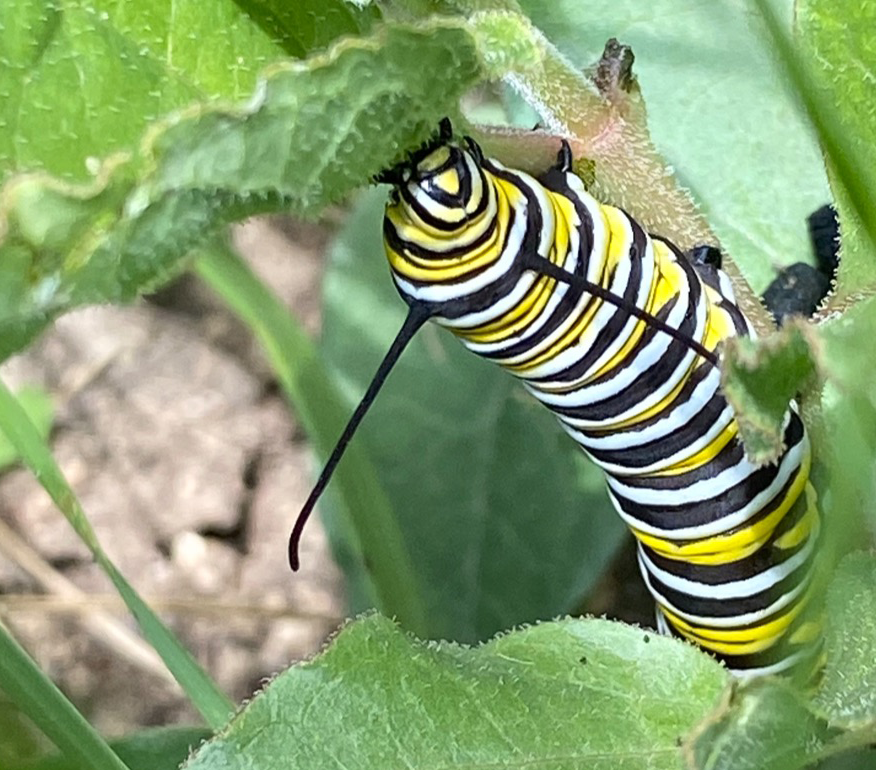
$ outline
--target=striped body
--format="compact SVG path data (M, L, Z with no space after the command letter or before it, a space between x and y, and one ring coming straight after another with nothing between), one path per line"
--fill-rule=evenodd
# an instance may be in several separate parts
M810 457L809 441L794 406L786 417L784 454L776 464L757 468L745 458L733 411L719 389L720 371L682 342L583 290L532 269L534 254L604 287L714 352L728 336L752 334L725 275L711 265L694 265L671 243L649 235L623 211L592 199L577 176L559 166L537 179L483 158L474 142L465 149L444 142L407 169L393 191L384 222L385 245L396 286L408 304L426 304L436 322L452 330L470 350L510 371L555 414L564 428L605 472L611 501L637 539L640 570L656 602L659 629L689 639L723 659L737 675L785 672L812 658L819 631L803 613L811 593L813 555L818 535L818 514L808 476Z

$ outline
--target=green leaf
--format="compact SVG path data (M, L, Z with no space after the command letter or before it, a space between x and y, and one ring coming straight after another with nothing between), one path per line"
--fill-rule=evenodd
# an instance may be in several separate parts
M804 219L829 199L822 160L808 127L781 86L770 50L749 15L732 3L691 4L685 0L656 0L645 7L636 0L597 0L585 4L574 0L520 0L521 7L575 65L585 68L598 58L606 40L612 37L632 46L636 57L635 68L647 109L651 136L682 183L690 188L722 244L742 270L756 293L762 292L778 266L810 260L811 249ZM781 7L790 10L790 0L782 0Z
M679 741L714 704L729 675L715 661L688 645L605 620L564 620L512 632L474 650L447 643L422 643L400 632L389 620L374 615L346 626L325 653L280 675L235 718L225 732L207 744L185 768L192 770L208 769L354 767L358 769L480 767L610 770L681 768Z
M238 98L253 90L257 71L283 54L281 48L243 13L232 0L213 0L206 6L176 6L169 0L148 0L138 3L121 3L111 0L84 3L79 0L11 0L3 4L0 49L4 65L0 72L0 179L13 170L44 169L63 176L82 179L88 176L87 160L122 149L133 149L147 124L161 114L202 97Z
M876 405L876 359L869 355L862 355L862 342L876 338L876 299L871 298L858 303L843 314L836 314L829 320L819 326L818 330L822 343L816 350L818 364L823 376L831 381L847 395L856 394L868 399L871 404Z
M347 419L346 405L326 370L313 343L277 297L259 280L248 266L223 243L204 251L195 268L199 275L249 327L262 345L281 384L313 444L323 456L328 456ZM349 448L334 478L345 519L349 519L359 532L359 545L372 570L366 591L370 602L376 601L383 611L395 617L409 630L425 634L429 628L418 580L398 529L395 517L369 457L357 442Z
M36 477L92 554L95 560L107 575L139 624L146 638L155 649L208 724L216 730L223 725L234 707L188 652L143 601L121 574L103 550L80 504L54 459L49 448L25 412L4 383L0 380L0 428L27 466Z
M404 355L356 436L375 465L401 529L424 594L430 637L472 642L515 624L570 611L599 577L623 536L624 529L607 498L602 472L588 462L548 412L534 401L512 377L469 354L450 334L428 324ZM404 316L405 308L390 280L381 239L384 191L366 194L334 246L325 283L322 349L353 411ZM367 533L359 532L353 539L365 539Z
M257 24L269 38L277 42L289 56L303 58L310 53L323 48L339 37L366 33L380 17L376 6L363 7L347 0L301 0L291 3L281 0L236 0L236 4L242 12Z
M876 725L876 600L876 561L870 553L854 553L844 559L837 570L828 589L826 631L826 664L820 686L814 700L816 706L822 710L832 724L853 730L868 727L872 730Z
M225 223L259 212L289 210L304 214L338 200L434 132L440 117L454 112L460 95L483 75L476 35L461 22L433 21L418 27L386 26L370 38L344 40L324 54L273 68L248 104L235 109L201 105L154 125L134 159L114 158L92 184L72 186L47 176L31 175L11 179L0 194L0 296L0 358L21 347L35 331L59 313L82 303L125 301L157 285L182 268L182 257Z
M176 770L200 744L211 736L211 732L203 727L173 727L148 729L110 742L111 748L125 764L129 770ZM13 770L87 770L87 768L65 758L53 756L25 766L16 766Z
M359 9L341 0L299 0L293 4L272 0L213 0L205 4L178 4L168 0L145 0L135 3L102 0L86 3L81 0L9 0L3 7L0 28L0 128L0 179L13 170L42 169L71 178L86 179L91 160L121 149L133 150L146 127L162 114L200 99L239 99L252 93L258 73L268 64L287 55L302 57L329 44L337 37L365 32L379 15L376 9Z
M826 506L825 517L840 553L872 540L873 527L876 522L876 511L869 503L876 495L876 479L872 471L876 448L876 363L871 355L862 355L862 342L876 337L876 301L872 298L856 304L842 315L834 314L830 321L818 326L818 341L812 348L816 365L825 384L821 401L822 413L819 441L815 446L821 448L821 455L829 464L829 495L823 497Z
M876 84L872 73L876 72L876 7L847 0L796 0L796 18L800 44L794 50L804 52L812 70L803 86L806 90L803 96L812 101L820 116L814 120L820 136L833 162L830 177L836 196L842 235L841 258L837 278L837 301L862 290L876 291L876 250L873 238L876 233L876 208L873 204L872 193L876 180Z
M783 447L783 421L791 400L801 391L814 372L814 366L810 349L811 328L804 320L793 319L768 337L756 339L739 337L726 341L722 356L722 387L729 403L733 406L747 455L752 461L759 464L774 462L781 454Z
M808 707L804 698L787 684L777 679L759 679L733 688L729 696L701 726L685 748L689 768L707 770L796 770L810 765L824 749L833 733Z
M0 623L0 684L9 697L69 759L92 770L125 770L125 765L57 687L40 669L36 663L11 635L4 626Z
M26 760L30 760L42 753L41 744L44 740L35 726L5 694L0 687L0 737L0 767L5 768L16 767Z
M53 403L50 395L41 389L33 387L24 387L16 395L21 406L36 428L43 441L47 439L51 430L54 413ZM0 471L18 460L20 456L4 434L0 431Z

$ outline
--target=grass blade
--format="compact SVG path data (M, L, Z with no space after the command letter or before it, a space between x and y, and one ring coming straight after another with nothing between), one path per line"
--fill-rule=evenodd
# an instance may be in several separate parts
M4 432L12 445L66 518L110 579L139 624L146 638L155 649L209 726L215 730L223 726L235 708L189 653L128 583L103 550L79 502L54 459L48 446L15 397L0 379L0 431Z
M217 243L203 254L196 267L198 275L216 292L253 332L263 347L290 402L294 407L319 455L327 458L348 416L348 411L325 369L313 344L281 302L227 245ZM383 612L394 617L408 630L420 635L428 635L426 615L414 572L392 509L368 460L354 441L339 467L334 483L358 538L371 574L376 601Z
M126 770L126 766L58 688L40 669L36 663L9 633L4 626L0 625L0 683L9 697L69 759L90 770Z

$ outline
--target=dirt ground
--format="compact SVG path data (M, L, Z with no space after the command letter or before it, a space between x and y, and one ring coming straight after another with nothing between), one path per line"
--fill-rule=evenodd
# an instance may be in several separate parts
M318 523L309 525L304 538L301 571L293 576L286 563L284 540L311 484L312 461L303 436L250 335L195 278L185 277L158 295L133 306L88 308L65 316L29 350L0 367L0 374L13 389L31 383L51 392L57 409L52 438L53 449L106 550L141 594L154 606L227 693L238 702L249 696L267 676L316 651L343 616L342 583ZM200 721L149 647L142 642L109 583L35 480L25 470L13 470L0 478L0 617L93 724L109 736L125 734L136 727ZM280 221L253 221L239 228L234 237L239 248L311 332L318 329L318 288L328 228Z

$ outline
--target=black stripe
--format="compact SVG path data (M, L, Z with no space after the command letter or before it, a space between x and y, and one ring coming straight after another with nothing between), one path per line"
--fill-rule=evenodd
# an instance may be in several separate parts
M469 219L475 219L485 211L488 204L489 195L490 191L486 185L486 179L482 174L482 181L484 185L484 194L475 211L467 215L459 222L454 222L436 217L426 209L422 205L406 186L398 188L405 205L409 206L422 221L438 230L445 232L454 232L465 227ZM433 188L425 192L434 200L451 208L464 209L468 202L467 196L465 200L443 193L439 196L435 194L440 188ZM466 178L468 185L468 195L470 195L470 179ZM491 191L496 194L495 190Z
M774 546L776 541L799 523L806 513L808 505L805 495L801 495L763 545L754 552L743 558L720 565L702 565L663 556L645 544L639 543L639 548L655 567L683 579L706 585L718 585L747 579L763 572L771 566L785 562L805 548L810 538L814 537L813 533L796 546L788 549L780 549Z
M719 306L729 314L732 321L737 335L745 337L749 336L748 326L742 313L738 306L723 298Z
M550 191L561 195L571 202L579 220L577 231L579 238L579 251L576 266L574 273L582 277L587 277L593 250L595 236L593 219L589 209L569 185L567 179L569 175L556 168L552 168L538 180Z
M650 345L660 332L655 326L646 326L647 327L634 347L618 366L583 386L581 390L596 384L602 384L609 380L635 363L635 358ZM591 356L589 351L579 361L559 373L531 381L535 384L542 381L557 382L580 380L593 365L596 361L596 356ZM677 298L673 298L655 314L655 318L664 322L676 304ZM620 309L618 312L626 317L621 319L624 324L631 317ZM599 342L599 334L596 342Z
M611 434L612 435L627 433L633 436L639 431L650 427L663 420L676 409L690 400L697 386L715 369L710 364L699 362L693 372L686 379L681 389L665 409L640 422L633 423L625 427L606 429L577 429L589 436L598 437ZM652 337L656 329L648 329Z
M578 305L584 293L583 288L555 286L555 291L565 291L562 298L547 320L542 324L538 330L521 341L495 351L481 353L482 357L489 359L508 358L522 354L551 336L559 328ZM513 175L500 169L490 166L490 172L520 188L530 201L530 207L536 206L540 210L537 199L531 195L528 186ZM582 207L579 217L581 221L579 228L579 242L584 246L592 243L592 220L586 208ZM589 251L579 250L573 273L582 277L586 275ZM521 253L532 254L536 252L536 248L531 250L521 249ZM543 224L543 217L540 217L539 232Z
M524 184L518 187L527 199L526 214L527 222L520 249L514 259L510 269L495 281L475 292L441 302L422 303L427 307L431 315L438 318L453 319L481 311L490 307L514 290L525 269L526 255L537 251L543 225L543 220L540 208L534 194ZM507 246L507 240L514 224L514 219L521 214L518 209L512 207L509 211L509 219L506 229L506 237L502 247L503 254ZM493 266L489 265L480 269L466 272L463 280L468 281ZM430 281L420 282L401 276L401 278L415 286L432 285ZM412 299L399 289L403 298L410 303Z
M665 599L667 603L683 613L714 618L726 618L758 611L764 610L784 595L789 593L803 581L810 577L813 559L809 558L802 564L777 583L770 587L750 596L727 599L703 598L670 587L654 575L648 571L648 578L655 593ZM799 601L800 597L769 616L774 618L787 612L789 608ZM725 574L720 576L725 579L708 584L717 585L732 582ZM717 573L722 572L723 565L710 568ZM750 625L760 625L768 620L763 619ZM777 566L780 562L771 562L769 566ZM741 624L733 628L746 628ZM640 562L640 567L646 569Z
M790 638L798 628L810 618L805 610L788 628L775 644L760 652L746 655L739 655L719 654L718 656L730 669L741 670L759 668L778 663L793 654L805 650L807 654L791 669L782 674L786 676L795 670L805 671L813 666L816 656L820 654L822 641L805 647L801 645L794 645L789 642ZM681 636L669 623L674 636Z
M575 379L587 371L609 347L612 343L616 342L625 325L631 320L632 316L621 308L616 308L608 322L598 334L593 343L576 362L559 373L527 380L537 388L539 382L558 382ZM642 279L642 263L647 243L644 231L634 221L629 220L633 234L633 240L628 255L631 261L630 272L622 297L627 303L636 305ZM613 271L606 282L606 287L611 288L615 275ZM579 314L579 318L587 312L592 305L588 304ZM578 345L578 341L574 340L562 350Z
M602 463L615 465L632 470L648 466L670 457L690 446L707 434L726 408L726 401L720 393L715 393L705 406L686 423L649 442L622 449L602 450L588 446L588 451L593 458Z
M458 246L445 251L436 251L425 248L416 243L402 239L399 235L396 228L388 218L384 218L383 227L383 235L386 242L395 252L404 256L409 255L426 260L461 259L493 237L498 223L495 216L481 235L473 241L467 244ZM420 281L421 285L431 285L438 282L434 280ZM506 242L510 230L510 226L513 222L509 219L509 231L505 233Z
M742 461L744 454L744 447L737 435L709 462L680 474L661 476L638 476L623 479L624 484L630 487L660 490L684 489L696 482L716 476L717 472ZM792 412L783 437L785 445L790 450L805 437L802 422L796 412ZM778 468L778 463L764 468ZM713 462L717 467L712 469Z
M713 497L675 506L663 506L647 508L637 503L633 503L612 490L612 494L624 512L630 517L651 526L658 526L669 531L716 522L739 511L758 494L769 487L777 474L777 466L768 466L757 470L722 494ZM722 534L729 534L749 528L775 511L788 495L801 470L799 465L794 468L783 486L771 500L739 526Z
M673 340L666 353L657 364L640 373L629 386L598 402L580 406L549 406L556 414L588 421L600 421L615 418L634 408L644 396L664 385L676 374L678 368L690 352L689 347L679 340ZM686 262L680 262L683 269L690 272L688 276L690 291L688 297L688 309L682 321L677 328L680 333L687 337L692 337L696 329L696 308L701 296L700 286L692 269ZM626 360L622 365L588 385L604 383L623 371L623 367L631 364L631 360ZM650 338L657 331L652 329L647 332Z

